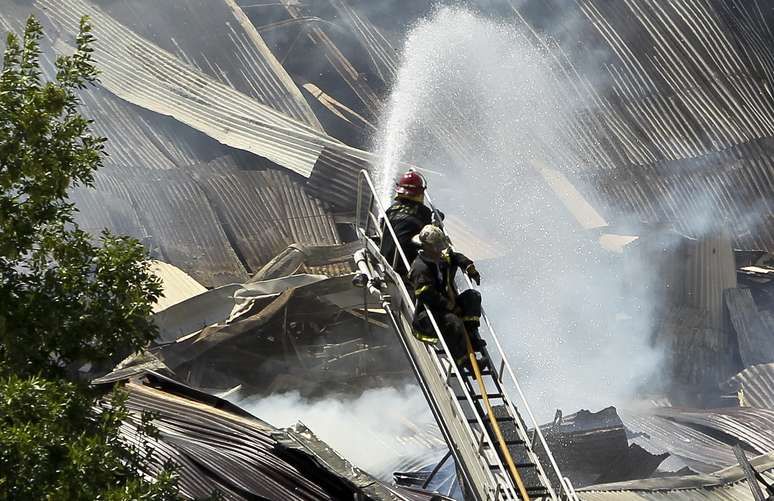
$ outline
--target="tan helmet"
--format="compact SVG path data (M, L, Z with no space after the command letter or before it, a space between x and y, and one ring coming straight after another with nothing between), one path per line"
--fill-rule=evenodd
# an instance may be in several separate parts
M449 243L447 238L443 231L438 227L434 225L426 225L414 239L414 242L424 247L430 247L441 251L446 249Z

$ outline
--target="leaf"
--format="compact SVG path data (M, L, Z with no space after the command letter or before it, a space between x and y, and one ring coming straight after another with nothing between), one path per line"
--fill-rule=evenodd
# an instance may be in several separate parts
M89 361L93 364L116 362L114 354L142 349L156 336L156 328L148 318L153 304L161 293L160 281L150 272L144 247L134 239L103 233L98 246L73 222L74 207L66 195L73 186L92 184L95 170L101 167L106 139L91 133L92 122L80 114L78 90L94 83L98 74L92 58L94 39L87 17L82 19L74 54L56 59L57 78L49 83L41 80L39 43L44 33L41 24L33 17L29 17L22 40L9 33L0 78L0 300L0 501L38 499L87 501L145 499L155 501L179 499L177 481L171 468L159 467L152 445L158 433L150 416L132 417L126 408L127 394L116 389L106 400L93 389L74 379L78 367ZM121 423L135 424L139 447L122 441ZM146 480L151 471L158 480Z

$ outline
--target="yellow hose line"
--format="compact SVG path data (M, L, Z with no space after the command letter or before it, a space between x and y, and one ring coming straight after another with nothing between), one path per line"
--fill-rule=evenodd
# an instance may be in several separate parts
M531 501L521 477L515 465L489 402L487 391L482 379L480 369L468 335L466 336L467 350L475 376L480 388L484 404L487 410L489 420L509 469L517 485L520 494L523 501ZM519 418L514 415L514 419ZM490 359L490 366L492 362Z

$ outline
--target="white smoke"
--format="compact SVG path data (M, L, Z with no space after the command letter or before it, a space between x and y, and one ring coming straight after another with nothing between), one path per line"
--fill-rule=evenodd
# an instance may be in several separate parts
M460 216L470 226L494 236L506 258L482 265L484 302L527 393L542 418L550 418L554 409L596 408L626 402L658 365L660 355L648 344L654 298L629 298L619 263L599 247L596 237L581 229L535 169L537 160L567 175L584 167L567 134L567 125L578 104L570 100L551 67L551 58L541 51L514 25L499 24L464 9L444 7L417 25L407 36L402 63L377 140L383 162L379 180L386 196L402 160L444 175L428 176L431 192L443 212ZM448 130L452 141L442 140ZM647 275L647 267L635 272Z
M400 388L383 388L368 390L357 398L332 396L319 400L306 400L296 392L272 395L264 398L250 397L235 400L237 404L254 415L276 427L289 427L300 421L342 456L358 467L383 480L391 481L394 469L404 467L400 462L412 458L425 458L429 464L445 452L445 446L441 438L433 432L432 419L425 400L419 388L413 385Z

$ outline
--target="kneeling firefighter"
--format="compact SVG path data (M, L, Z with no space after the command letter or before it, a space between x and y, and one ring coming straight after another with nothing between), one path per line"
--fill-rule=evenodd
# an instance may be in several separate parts
M447 237L439 227L428 225L422 229L417 238L421 249L412 264L408 277L418 303L413 325L414 335L423 342L432 343L437 342L435 331L426 310L431 311L450 351L458 365L467 366L467 347L466 336L470 337L474 351L481 351L485 343L480 338L478 333L481 311L481 295L477 290L469 289L457 295L454 285L454 279L458 269L462 269L475 283L480 284L480 276L472 261L462 254L450 251Z

